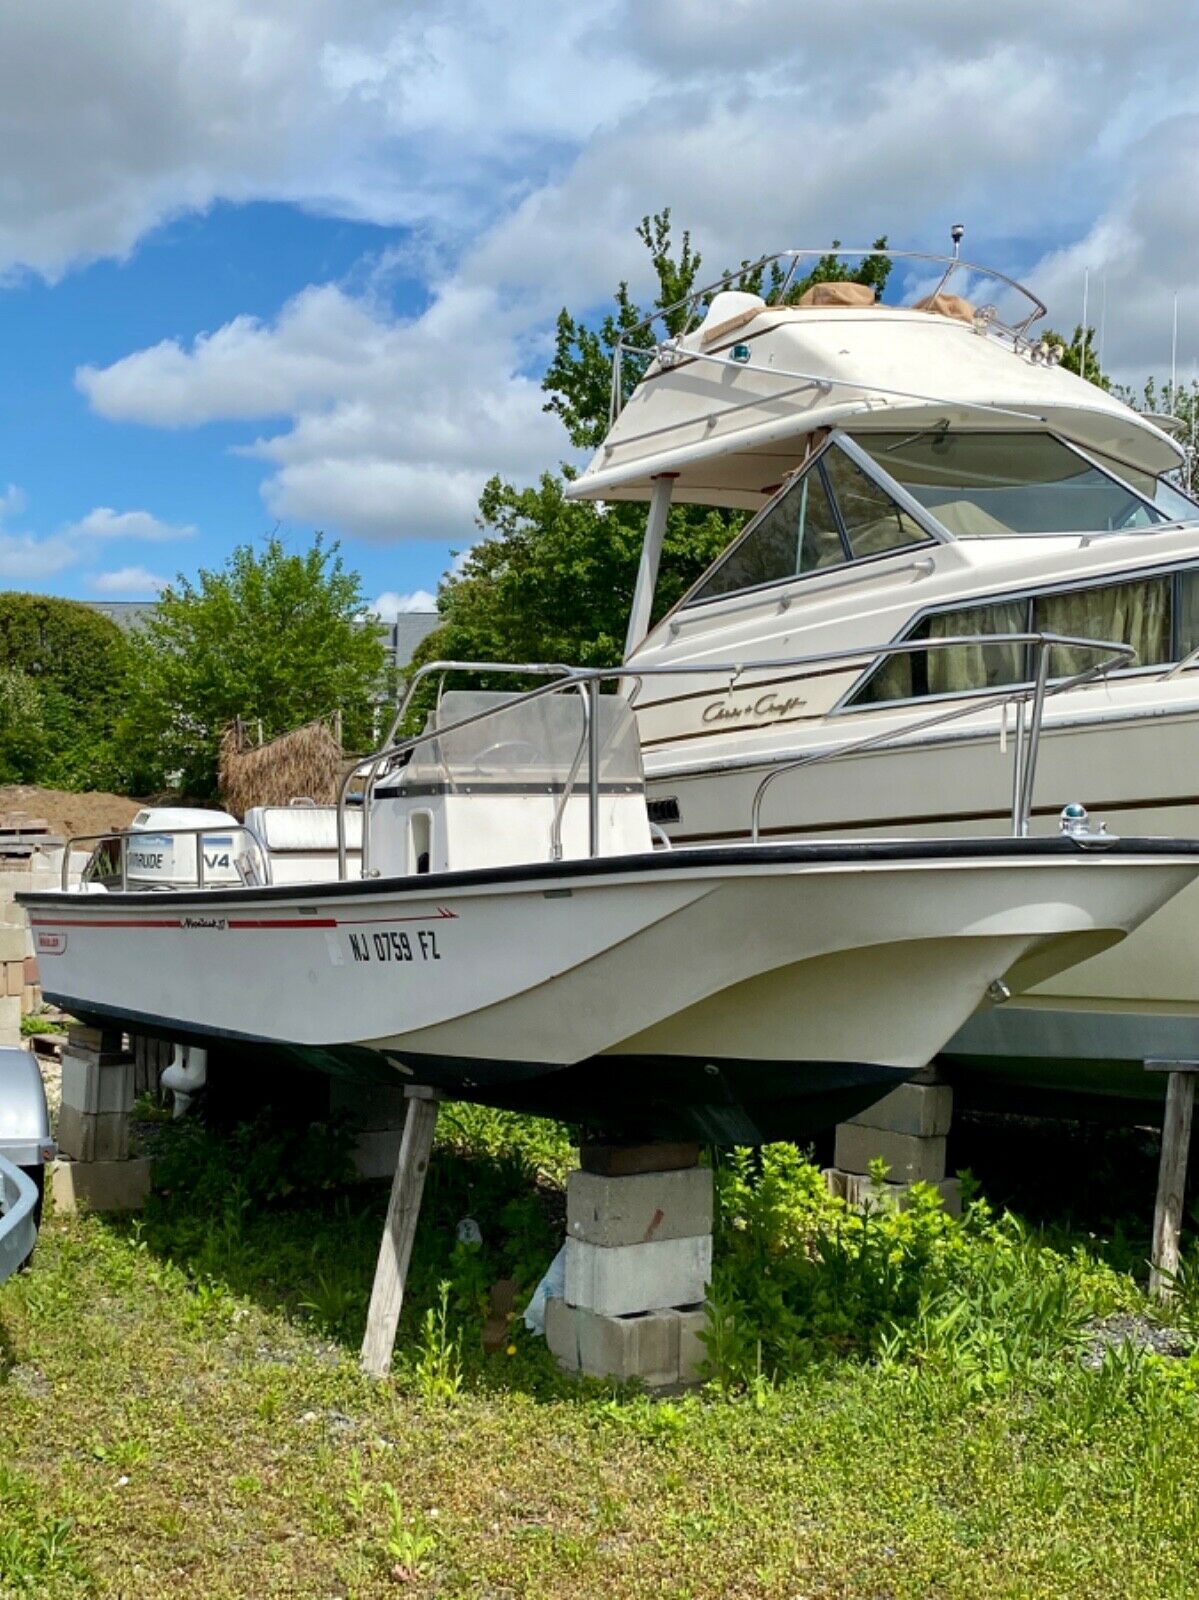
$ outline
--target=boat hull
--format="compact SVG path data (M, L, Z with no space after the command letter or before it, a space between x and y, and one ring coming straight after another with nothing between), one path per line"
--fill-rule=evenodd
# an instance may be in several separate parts
M1078 1111L1082 1099L1113 1102L1109 1112L1161 1100L1161 1078L1144 1073L1144 1059L1199 1059L1199 967L1192 952L1199 919L1199 884L1186 889L1120 944L1030 987L1003 1006L976 1013L947 1047L944 1058L966 1098L987 1104ZM763 811L764 832L770 838L883 837L900 827L914 838L999 836L1010 829L1011 743L1004 754L995 729L984 737L929 740L915 748L871 752L789 773L772 786ZM1060 801L1079 800L1116 835L1199 836L1199 796L1194 761L1199 713L1181 706L1167 715L1151 715L1143 705L1133 714L1089 718L1071 707L1072 695L1049 706L1038 768L1037 793L1056 799L1033 810L1033 834L1056 829ZM682 820L671 833L724 839L742 834L752 795L767 765L684 772L659 759L650 775L649 797L678 799Z
M394 1076L466 1098L570 1118L622 1136L692 1136L733 1143L806 1135L861 1108L928 1062L974 1010L997 978L1019 987L1114 943L1199 873L1199 846L1147 845L1091 854L1062 839L742 846L390 880L142 895L25 896L46 993L74 1014L255 1059L279 1058L328 1072Z

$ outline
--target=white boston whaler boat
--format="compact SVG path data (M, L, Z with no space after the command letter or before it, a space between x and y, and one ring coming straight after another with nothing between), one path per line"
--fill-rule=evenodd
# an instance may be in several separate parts
M765 303L731 278L691 298L683 331L645 352L646 329L632 329L617 355L611 432L570 495L651 502L628 651L629 671L683 664L708 674L645 677L636 695L652 815L677 845L743 839L753 797L766 774L778 774L760 808L763 838L996 836L1008 831L1025 749L995 691L1066 676L1094 657L1077 647L1036 655L1024 635L1037 630L1123 642L1136 653L1046 702L1038 779L1045 804L1020 818L1022 831L1054 832L1061 798L1076 797L1121 833L1199 834L1199 509L1168 481L1183 454L1160 418L1145 417L1058 365L1059 351L1030 331L1045 307L1011 280L952 258L895 256L900 273L931 275L915 305L880 305L861 283L819 284L794 305ZM951 1047L975 1089L987 1082L1146 1095L1142 1059L1199 1056L1199 970L1193 958L1199 887L1178 897L1131 940L974 1017ZM743 532L666 618L647 631L662 530L672 498L754 512ZM796 651L827 655L823 677L803 680L777 663ZM881 655L877 640L939 642L937 652ZM786 283L804 271L809 251L775 257ZM632 356L649 361L624 405Z
M685 1135L729 1143L801 1135L853 1113L926 1063L987 995L1019 987L1118 940L1199 874L1199 844L1115 840L1076 823L1057 839L741 842L683 849L654 846L632 707L619 695L599 693L601 673L534 668L557 676L522 695L444 694L424 734L387 742L361 766L361 860L350 868L344 803L335 819L340 875L302 884L273 881L272 851L251 826L234 825L237 886L164 877L160 888L132 887L124 855L144 847L144 832L111 836L119 867L75 891L25 895L46 994L76 1015L254 1062L281 1061L329 1072L395 1076L461 1097L573 1118L612 1135ZM177 851L202 853L215 823L177 831ZM1031 790L1038 736L1036 707L1023 740ZM795 672L822 673L822 663L793 661Z

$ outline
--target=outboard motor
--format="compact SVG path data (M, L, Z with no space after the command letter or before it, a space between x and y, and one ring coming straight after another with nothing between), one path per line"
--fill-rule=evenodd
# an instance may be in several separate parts
M226 811L188 807L147 807L136 813L129 830L145 836L126 840L126 885L132 891L180 889L197 886L200 870L198 852L202 852L204 887L234 886L243 881L237 865L238 854L245 849L245 838L236 819ZM101 843L93 855L93 878L111 888L120 888L120 859L107 844ZM203 829L204 833L171 831Z

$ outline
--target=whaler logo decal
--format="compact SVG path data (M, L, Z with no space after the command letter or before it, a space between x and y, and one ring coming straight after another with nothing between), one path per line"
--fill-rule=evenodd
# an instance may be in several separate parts
M224 930L227 926L227 919L223 917L211 916L185 916L181 919L180 926L184 929L207 929Z
M728 699L710 702L703 709L701 720L706 726L737 722L745 718L772 719L783 720L808 704L804 697L796 695L780 697L776 691L770 690L758 696L755 700L735 703Z
M65 953L67 946L67 935L63 932L38 930L35 941L37 955L42 956L51 956Z

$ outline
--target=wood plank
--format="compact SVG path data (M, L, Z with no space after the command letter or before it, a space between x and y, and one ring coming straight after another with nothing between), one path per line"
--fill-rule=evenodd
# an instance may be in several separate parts
M1155 1208L1151 1257L1150 1292L1159 1299L1166 1299L1172 1291L1179 1264L1179 1247L1195 1089L1195 1071L1182 1070L1169 1072L1163 1122L1161 1156Z
M438 1113L438 1101L431 1093L410 1095L384 1230L377 1263L360 1361L363 1372L375 1378L384 1378L389 1371L402 1307L406 1280Z

